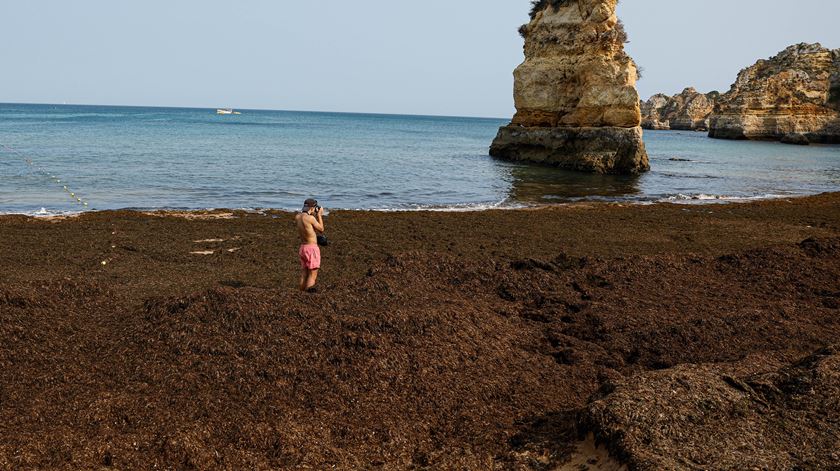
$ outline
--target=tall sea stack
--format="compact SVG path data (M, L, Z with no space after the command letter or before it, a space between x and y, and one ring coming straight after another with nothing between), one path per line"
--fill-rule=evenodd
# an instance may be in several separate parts
M525 60L515 71L514 97L517 111L510 124L500 129L490 149L490 155L502 158L543 163L567 169L608 174L635 174L649 170L649 163L642 136L639 96L635 86L638 72L635 63L624 51L626 33L616 14L617 0L543 0L534 3L530 23L522 27L521 32L525 40Z

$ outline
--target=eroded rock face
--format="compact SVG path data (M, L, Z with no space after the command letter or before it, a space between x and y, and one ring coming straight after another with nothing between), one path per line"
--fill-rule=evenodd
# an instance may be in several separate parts
M641 103L642 125L643 129L666 130L670 129L677 130L708 131L711 113L720 94L715 91L703 95L693 88L687 88L679 94L669 97L663 94L654 95L647 101Z
M723 95L716 107L710 123L710 137L728 139L750 139L781 140L794 143L840 143L840 49L832 50L824 48L819 44L807 44L803 43L789 47L770 60L760 60L754 65L741 71L729 92Z
M525 60L515 71L514 99L517 111L510 125L501 128L490 149L491 155L507 159L534 161L569 169L602 173L639 173L649 169L648 158L642 139L639 97L635 87L638 72L635 63L624 51L626 35L615 13L617 0L549 0L536 3L531 21L520 30L525 38Z

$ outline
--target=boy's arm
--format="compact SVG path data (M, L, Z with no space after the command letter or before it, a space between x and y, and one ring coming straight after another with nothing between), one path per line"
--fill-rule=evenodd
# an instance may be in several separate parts
M316 213L318 217L313 217L312 226L317 232L323 233L325 230L325 228L323 220L321 211L320 211Z

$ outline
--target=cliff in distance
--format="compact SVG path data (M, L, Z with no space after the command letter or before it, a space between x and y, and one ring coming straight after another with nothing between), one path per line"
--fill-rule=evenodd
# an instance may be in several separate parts
M632 174L648 171L649 163L642 136L639 96L635 86L637 75L636 65L624 51L626 33L616 15L617 0L543 0L534 3L531 22L520 29L525 41L525 61L515 70L514 98L517 112L509 125L501 128L490 149L491 155L502 158L543 163L567 169L610 174Z
M731 89L718 101L711 119L709 136L714 138L780 140L793 143L840 143L840 49L830 50L819 45L802 43L788 48L768 60L760 60L754 65L741 71Z
M643 129L662 130L677 130L708 131L710 116L721 93L714 91L703 95L693 88L687 88L682 93L670 97L663 94L653 95L649 100L641 102L642 125Z

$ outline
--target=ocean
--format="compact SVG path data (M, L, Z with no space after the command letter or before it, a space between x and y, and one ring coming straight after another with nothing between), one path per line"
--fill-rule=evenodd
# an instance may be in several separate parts
M790 197L840 190L840 146L797 147L778 143L712 140L703 133L646 130L645 139L653 171L637 177L587 175L539 166L501 161L488 156L488 147L504 119L248 110L239 115L217 115L214 109L0 104L0 212L43 215L114 209L300 208L304 198L313 197L329 209L402 210L458 210L514 207L578 201L616 201L641 204L662 201L701 203Z

